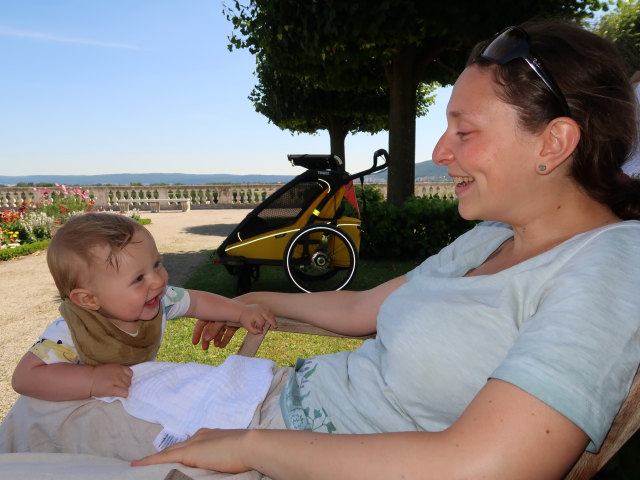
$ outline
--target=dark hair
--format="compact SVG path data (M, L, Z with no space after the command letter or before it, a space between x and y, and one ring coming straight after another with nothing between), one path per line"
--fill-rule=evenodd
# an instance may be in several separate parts
M553 20L520 25L530 36L531 48L555 80L567 100L572 117L580 127L581 138L574 152L570 174L575 181L595 200L610 207L615 214L624 219L640 219L640 179L630 178L620 169L637 144L636 101L623 60L612 43L574 23ZM474 65L492 69L499 98L517 109L520 126L530 132L541 131L552 119L563 115L557 99L524 60L515 60L500 66L483 58L479 55L490 40L477 44L467 62L467 66Z

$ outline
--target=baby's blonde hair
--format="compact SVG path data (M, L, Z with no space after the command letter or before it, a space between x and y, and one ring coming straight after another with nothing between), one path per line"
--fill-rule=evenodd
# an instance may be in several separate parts
M118 214L89 212L72 217L66 221L53 237L47 249L47 263L62 300L68 298L72 290L79 287L81 277L90 267L95 258L93 250L97 247L107 247L110 252L105 262L114 268L118 269L118 257L120 253L131 241L135 233L142 231L150 235L148 231L140 224L131 218Z

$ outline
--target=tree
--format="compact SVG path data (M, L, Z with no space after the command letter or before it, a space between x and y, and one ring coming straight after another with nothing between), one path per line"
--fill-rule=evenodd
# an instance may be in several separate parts
M388 88L383 87L369 88L360 87L349 90L331 90L318 87L309 82L270 69L267 62L263 61L257 68L256 74L259 82L251 93L250 98L257 112L261 113L281 129L286 129L296 133L315 133L319 130L328 130L330 137L331 152L346 161L344 140L348 133L364 132L373 134L388 128L388 115L389 95ZM429 105L433 104L432 89L424 84L421 90L420 101L418 105L418 116L425 114Z
M602 17L595 27L595 32L612 41L619 49L626 60L629 67L630 76L634 71L640 71L640 0L619 2L616 10Z
M507 25L519 23L534 17L550 16L582 19L604 6L597 0L499 0L486 4L472 0L429 2L422 0L251 0L247 7L234 0L234 8L227 7L226 12L236 31L230 39L232 47L249 49L260 63L261 57L268 55L275 70L292 75L324 88L347 89L355 85L368 86L388 85L390 96L389 119L389 150L391 158L388 177L388 201L397 205L413 194L415 163L415 124L418 86L422 83L450 84L462 69L469 50L479 40L484 39Z
M315 133L319 130L329 131L331 154L338 155L341 159L346 160L344 142L347 134L360 132L375 133L387 127L387 117L388 93L383 88L357 92L325 90L290 75L271 70L264 63L257 67L258 84L251 93L250 98L257 112L261 113L281 129L286 129L296 133Z

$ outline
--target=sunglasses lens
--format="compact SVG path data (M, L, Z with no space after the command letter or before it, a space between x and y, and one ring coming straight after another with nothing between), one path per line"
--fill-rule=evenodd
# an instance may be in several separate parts
M526 56L529 52L529 45L526 33L520 29L512 27L504 31L491 41L481 54L482 57L490 61L500 64L507 63L517 58Z
M522 29L516 26L511 26L496 36L484 49L480 55L484 59L497 64L503 65L515 59L520 58L526 61L529 66L544 83L557 99L562 109L563 114L570 117L570 112L565 98L553 79L544 69L539 59L535 58L531 52L528 34Z

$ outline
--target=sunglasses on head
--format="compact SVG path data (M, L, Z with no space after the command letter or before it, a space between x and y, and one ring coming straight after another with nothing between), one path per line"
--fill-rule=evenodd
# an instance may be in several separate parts
M522 58L545 84L554 95L558 101L561 108L565 116L571 117L569 108L566 99L553 79L543 66L541 61L534 54L531 49L529 37L526 31L517 26L511 26L496 35L484 49L480 56L488 61L502 65L518 58Z

